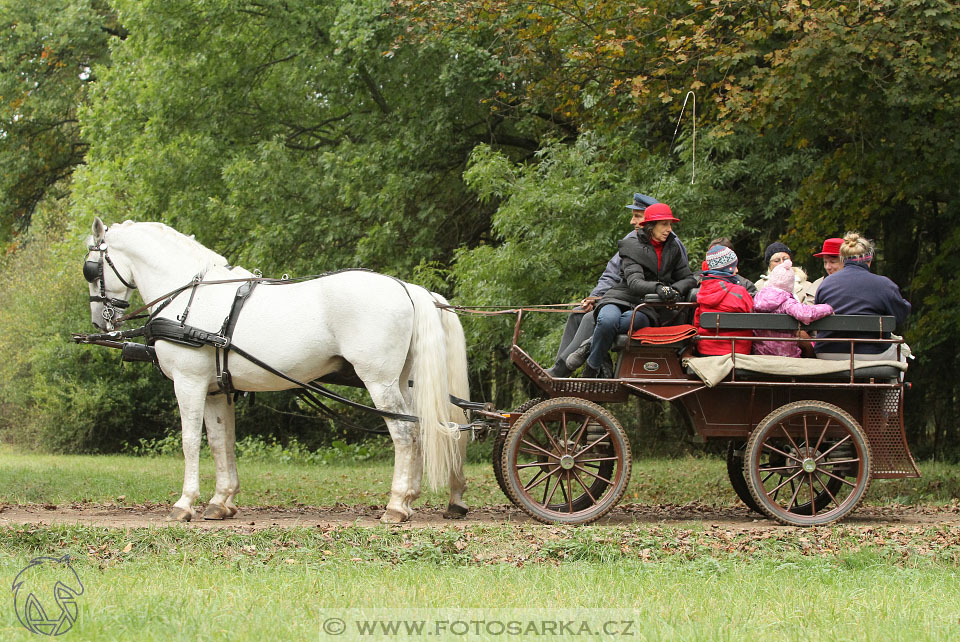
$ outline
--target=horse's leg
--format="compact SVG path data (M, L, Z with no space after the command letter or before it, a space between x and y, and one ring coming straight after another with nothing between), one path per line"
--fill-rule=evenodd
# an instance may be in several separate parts
M381 521L385 523L400 523L408 520L413 513L412 502L419 498L423 467L419 431L419 427L414 423L385 418L395 449L395 465L390 498ZM409 409L397 386L384 386L377 384L368 383L367 387L376 407L383 410L405 414L409 414Z
M469 441L470 433L461 432L457 446L458 450L458 461L451 471L449 480L450 490L450 498L447 509L443 514L444 519L461 519L468 513L468 506L462 501L462 496L467 486L464 467L467 445Z
M240 485L237 468L235 446L236 439L235 434L235 406L229 405L229 411L224 418L223 430L224 438L224 449L226 457L229 487L230 491L226 497L224 505L231 517L237 514L238 509L235 503L235 498L240 489Z
M192 505L199 495L199 456L202 434L202 422L207 393L205 384L188 379L180 378L175 381L175 390L181 415L182 431L182 443L185 463L182 495L176 503L168 516L168 520L181 521L190 521L195 515Z
M216 476L216 489L203 514L203 519L218 520L233 516L237 511L232 500L238 489L234 447L234 407L230 404L227 396L223 394L209 394L207 398L204 413L204 419L208 441L215 464Z

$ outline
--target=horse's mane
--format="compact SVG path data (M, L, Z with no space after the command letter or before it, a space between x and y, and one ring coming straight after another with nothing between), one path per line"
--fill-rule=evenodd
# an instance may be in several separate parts
M128 220L122 223L110 225L110 230L125 231L134 228L144 231L148 230L163 239L168 239L182 249L186 250L208 269L214 267L229 265L226 258L203 245L192 236L188 236L162 223L156 222L136 222Z

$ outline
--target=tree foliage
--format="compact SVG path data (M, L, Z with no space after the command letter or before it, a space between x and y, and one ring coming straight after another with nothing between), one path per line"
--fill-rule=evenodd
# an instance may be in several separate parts
M303 274L360 265L422 282L469 305L575 301L590 289L627 225L624 205L636 190L671 203L695 265L712 236L733 235L745 276L760 274L763 249L772 239L786 240L813 275L821 271L813 255L822 240L854 228L878 240L877 271L892 277L915 306L906 335L921 359L910 372L920 391L907 397L912 438L930 436L938 449L957 436L958 388L955 361L943 346L960 319L957 228L960 11L949 0L655 0L638 4L618 1L394 0L199 2L188 0L58 0L42 3L2 0L0 51L0 234L29 242L32 213L44 196L69 195L69 230L87 226L90 218L164 220L229 257L233 262L274 274ZM506 405L523 392L505 352L513 324L501 318L466 319L476 393ZM548 361L562 322L545 314L525 325L532 352ZM65 260L50 244L39 244L29 251Z
M100 1L52 0L41 3L24 0L3 0L0 4L0 239L8 239L13 232L28 230L35 207L51 189L63 191L61 184L83 160L87 145L80 139L77 112L95 78L91 68L107 60L109 39L122 33L107 3Z

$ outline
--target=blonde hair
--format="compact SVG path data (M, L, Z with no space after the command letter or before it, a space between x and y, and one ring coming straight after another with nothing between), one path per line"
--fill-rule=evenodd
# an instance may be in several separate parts
M873 242L856 232L847 232L843 238L843 242L838 253L842 259L856 259L860 258L865 259L873 256L875 248Z

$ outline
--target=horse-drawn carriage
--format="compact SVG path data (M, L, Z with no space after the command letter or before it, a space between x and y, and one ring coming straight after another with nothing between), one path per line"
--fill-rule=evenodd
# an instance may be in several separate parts
M355 406L360 405L329 392L317 382L353 383L367 388L395 443L395 473L384 521L404 521L411 516L425 466L433 483L450 483L449 516L461 516L468 511L462 502L464 430L494 431L494 475L512 502L540 521L576 524L595 521L616 505L627 488L632 463L629 441L617 418L598 403L627 401L631 394L680 404L700 437L728 440L728 474L739 497L751 507L787 524L814 525L841 519L858 505L873 478L919 476L902 431L904 363L854 361L852 339L850 349L849 362L736 355L700 359L680 357L690 338L666 343L630 333L622 338L614 379L553 378L518 345L524 311L518 312L510 358L542 392L545 400L530 401L509 414L467 400L466 352L462 328L443 298L394 278L362 271L347 271L299 279L269 279L226 264L226 259L164 225L128 222L109 228L95 219L83 271L90 288L91 320L107 334L73 336L76 341L121 348L135 360L153 360L174 383L181 414L185 461L183 493L171 512L171 519L191 520L199 493L198 455L203 424L217 465L216 491L202 516L220 520L238 512L233 500L239 488L234 452L234 421L231 392L302 388ZM893 317L829 316L802 329L854 332L858 342L892 342ZM781 314L701 314L700 325L721 330L798 330L797 321ZM149 309L144 327L118 332L121 323ZM147 303L140 310L122 315L134 287ZM473 410L480 421L468 423L463 410ZM145 336L149 345L120 341ZM367 301L377 301L377 314L370 314ZM732 342L750 336L723 336Z
M838 361L732 354L719 357L684 358L693 338L663 344L661 338L647 344L641 333L622 335L613 379L554 378L518 345L524 312L518 311L510 359L539 389L545 399L527 402L506 417L495 438L493 464L499 485L516 505L541 522L588 523L606 514L623 496L630 478L631 456L628 438L615 416L598 403L625 401L632 395L678 404L700 438L727 440L727 471L736 494L751 508L787 525L818 525L841 519L860 503L872 479L920 476L905 440L902 418L905 363L854 360L851 339L831 339L850 343L851 359ZM708 313L701 315L701 326L729 331L723 340L753 339L751 329L853 332L859 342L898 343L888 335L895 325L893 317L831 316L804 327L787 315ZM663 305L651 300L641 305Z

